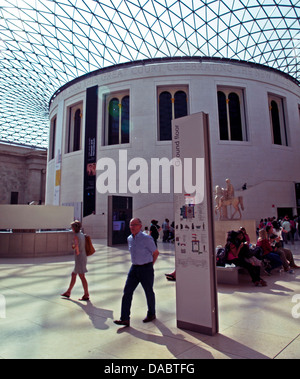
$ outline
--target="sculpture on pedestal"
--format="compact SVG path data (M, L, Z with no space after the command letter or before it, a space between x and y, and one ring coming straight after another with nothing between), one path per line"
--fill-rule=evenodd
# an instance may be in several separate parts
M238 212L239 218L236 219L242 219L242 215L241 210L244 210L243 201L243 197L241 196L235 197L234 188L230 180L231 179L226 179L226 188L221 188L218 184L215 188L215 200L216 204L215 209L215 213L219 215L219 220L224 220L233 219ZM232 206L234 209L229 219L228 215L228 206Z

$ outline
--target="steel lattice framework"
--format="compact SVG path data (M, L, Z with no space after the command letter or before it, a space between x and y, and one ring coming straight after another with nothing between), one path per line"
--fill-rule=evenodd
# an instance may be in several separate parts
M144 59L185 56L200 57L206 56L241 60L261 64L278 69L299 81L299 63L300 35L299 28L300 0L229 0L219 1L205 0L105 0L0 0L0 140L34 146L47 147L49 122L48 115L48 103L53 93L60 87L74 78L98 69L122 63Z

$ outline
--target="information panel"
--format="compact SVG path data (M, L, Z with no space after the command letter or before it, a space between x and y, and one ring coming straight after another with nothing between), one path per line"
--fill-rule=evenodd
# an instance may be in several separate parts
M199 332L204 334L213 335L218 332L218 317L214 235L213 213L209 132L208 115L204 113L198 113L172 121L173 142L174 190L175 232L176 291L177 325L180 328Z

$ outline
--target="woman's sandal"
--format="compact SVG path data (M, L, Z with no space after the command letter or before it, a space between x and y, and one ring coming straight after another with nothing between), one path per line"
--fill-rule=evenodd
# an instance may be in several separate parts
M83 297L78 300L80 301L89 301L89 297L87 296L83 296Z
M70 294L68 292L64 292L66 293L61 294L61 296L69 299L70 298Z
M176 278L174 274L165 274L167 280L172 281L176 281Z

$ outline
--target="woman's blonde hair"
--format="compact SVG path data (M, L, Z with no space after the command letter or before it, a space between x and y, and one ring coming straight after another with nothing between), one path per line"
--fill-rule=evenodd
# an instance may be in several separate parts
M260 229L259 232L259 237L263 239L266 239L267 237L267 233L265 229Z
M71 223L71 227L72 227L75 233L79 233L81 229L81 225L80 221L76 220Z

